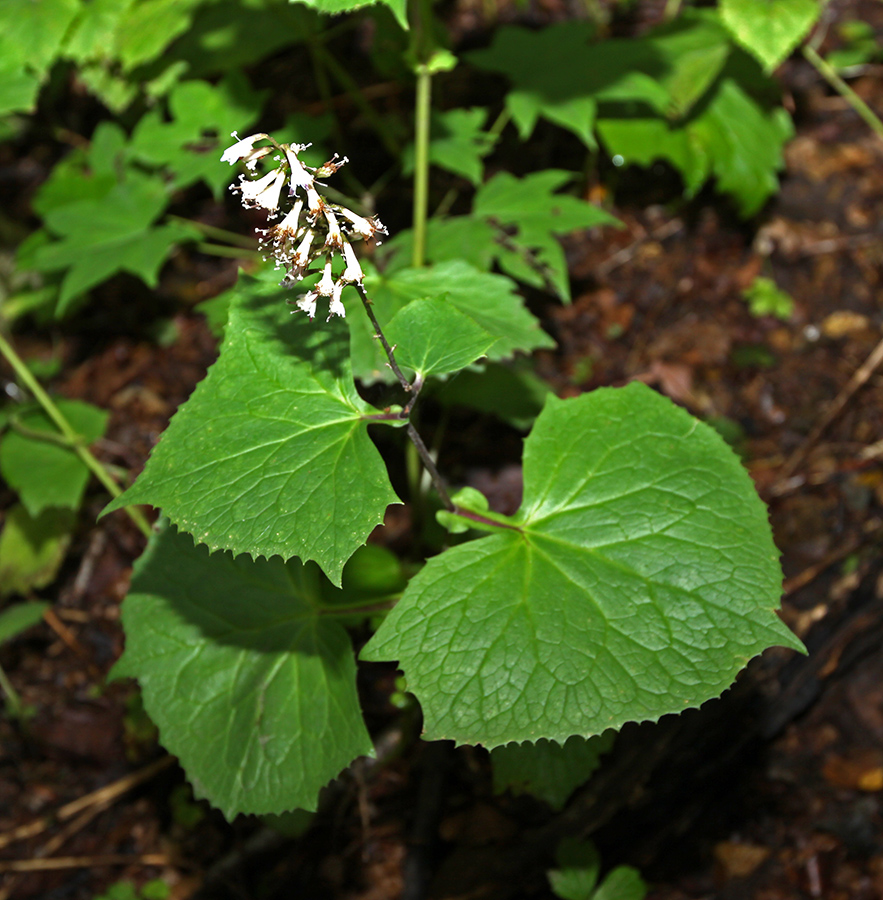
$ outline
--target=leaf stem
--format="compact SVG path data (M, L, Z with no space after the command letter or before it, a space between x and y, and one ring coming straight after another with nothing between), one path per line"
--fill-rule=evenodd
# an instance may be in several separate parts
M395 418L408 420L406 430L409 437L416 448L439 496L446 509L454 513L455 508L433 459L427 447L409 419L413 407L423 385L423 378L417 374L413 383L408 382L395 360L394 351L385 336L373 311L371 301L361 283L354 283L361 300L374 329L375 335L380 341L386 354L390 367L404 390L412 396L400 414Z
M256 259L261 259L262 255L258 250L251 248L247 249L237 246L230 246L201 242L196 244L196 250L206 255L212 255L220 257L235 258L252 257Z
M4 337L0 334L0 352L10 365L18 377L39 403L45 412L66 439L70 442L71 448L111 495L114 499L122 494L122 490L107 470L96 458L84 443L83 438L79 435ZM126 512L145 536L152 537L152 529L143 514L137 507L126 507Z
M425 255L428 207L429 155L431 99L431 73L427 64L423 63L417 67L417 85L415 115L415 144L412 263L413 267L420 268L425 264Z
M390 367L402 387L406 392L411 393L413 389L411 384L401 371L395 359L393 349L389 344L374 314L371 301L361 283L354 283L366 312L372 324L376 337L380 340L388 359Z
M178 222L192 227L208 237L223 241L240 246L244 249L251 250L256 249L257 244L254 238L191 219L175 215L168 215L169 220Z
M816 50L810 45L803 45L802 52L804 56L822 76L849 104L879 138L883 140L883 122L856 92L843 80L832 66L818 54Z

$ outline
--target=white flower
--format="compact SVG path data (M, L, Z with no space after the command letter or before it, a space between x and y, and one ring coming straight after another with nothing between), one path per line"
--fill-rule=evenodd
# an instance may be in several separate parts
M341 294L344 284L341 279L335 284L329 305L329 314L326 321L330 321L330 318L334 315L345 317L346 313L345 308L341 300Z
M292 260L293 266L301 268L305 267L309 264L310 258L310 248L315 235L313 229L308 229L301 243L298 247Z
M345 284L363 283L364 275L357 257L352 247L348 242L344 242L343 247L343 253L346 264L345 270L340 277L340 281Z
M236 162L242 159L251 158L252 154L258 152L264 155L272 150L272 148L263 148L259 151L255 151L254 144L258 141L269 137L264 133L259 133L251 135L243 139L238 139L237 133L233 132L231 136L237 138L237 142L226 149L221 158L222 162L226 161L232 165Z
M315 317L317 301L319 295L317 291L311 290L297 301L296 305L303 311L306 312L311 320Z
M311 215L315 217L319 213L321 212L325 205L321 197L315 189L311 186L306 188L309 211Z
M326 259L322 276L314 288L320 296L332 297L335 286L334 280L332 274L332 256L329 254Z
M267 231L274 241L278 241L286 237L293 237L297 231L300 214L303 208L303 200L298 200L293 207L284 217L280 222Z
M285 180L285 172L281 169L277 169L255 181L248 181L242 175L237 189L241 192L243 206L262 207L272 211L278 209L281 190Z
M291 193L293 194L297 187L305 189L312 188L314 179L312 175L307 171L296 155L298 151L305 149L306 145L283 145L284 150L288 161L291 173Z
M328 227L328 233L325 242L325 246L340 250L344 243L339 224L335 215L329 208L325 208L324 213Z
M341 207L338 212L350 222L350 227L351 231L366 239L373 238L378 233L387 234L387 230L379 221L374 218L366 218L358 215L347 208Z

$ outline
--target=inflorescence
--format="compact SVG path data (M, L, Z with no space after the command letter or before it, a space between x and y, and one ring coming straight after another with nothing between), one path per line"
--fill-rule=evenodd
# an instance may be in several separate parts
M318 192L316 179L331 175L348 162L347 158L335 156L318 168L306 166L297 157L308 145L278 143L267 134L257 133L242 139L234 132L237 142L225 150L220 160L233 164L243 160L247 169L254 172L259 161L276 152L277 167L263 176L253 179L240 175L238 184L231 185L231 191L239 193L244 208L266 208L271 219L282 217L277 223L259 232L261 250L287 271L281 285L291 287L303 279L314 262L323 258L321 277L313 288L295 302L298 307L314 319L318 297L329 297L329 320L332 315L346 316L340 293L346 284L362 284L364 274L350 242L388 233L377 217L362 217L345 207L327 202ZM344 269L337 277L331 273L334 253L343 257ZM288 186L287 197L293 200L291 208L283 215L281 197L287 180ZM262 141L270 142L262 147L254 146Z

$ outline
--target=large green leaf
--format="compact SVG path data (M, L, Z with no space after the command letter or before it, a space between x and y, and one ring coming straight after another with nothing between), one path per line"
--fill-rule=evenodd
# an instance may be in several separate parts
M373 747L360 712L355 680L355 662L350 639L341 624L323 612L322 575L314 565L276 559L255 562L223 552L212 554L172 528L153 538L138 563L122 613L127 647L113 675L137 677L142 687L145 708L159 728L164 745L179 758L198 795L206 798L231 818L238 813L278 813L295 808L315 809L319 789L360 755L373 755Z
M336 584L345 562L382 520L387 504L397 502L380 455L367 434L368 416L375 411L358 397L350 372L346 324L338 319L328 323L312 322L303 314L292 315L278 286L265 285L262 291L242 292L233 299L220 358L189 400L177 412L136 483L107 509L142 503L160 507L173 522L212 548L259 556L315 560Z
M738 42L758 59L768 71L779 65L791 52L808 32L820 15L822 6L818 0L721 0L720 11L722 20Z
M462 260L452 260L429 267L400 269L388 275L371 273L365 283L380 325L384 327L398 311L415 299L444 298L454 307L472 319L496 340L488 352L488 358L498 360L512 356L517 351L528 352L537 348L554 346L554 340L542 330L534 316L527 311L511 280L502 276L481 272ZM385 358L375 339L367 317L361 316L351 317L353 368L357 376L367 379L389 378Z
M15 425L0 439L0 472L8 485L18 492L21 502L34 518L48 507L78 509L90 475L89 470L71 446L64 444L57 428L41 409L33 408L22 412L15 420ZM108 417L107 413L85 402L72 400L57 400L57 406L86 446L103 436Z
M640 383L620 389L604 389L570 400L549 399L524 446L524 503L509 527L431 558L362 652L365 660L397 660L423 709L425 737L492 746L544 737L562 743L573 734L589 737L631 721L651 720L698 705L724 691L749 660L771 645L802 647L775 614L781 591L781 573L765 510L738 459L715 432Z

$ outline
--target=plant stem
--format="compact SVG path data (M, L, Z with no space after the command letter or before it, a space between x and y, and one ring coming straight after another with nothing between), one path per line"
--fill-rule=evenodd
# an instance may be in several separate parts
M256 259L262 258L260 252L254 248L247 249L235 246L230 246L201 242L196 245L197 251L204 254L230 258L252 257Z
M375 335L380 341L386 354L390 367L404 390L410 394L414 388L401 371L395 359L393 349L389 344L374 314L371 301L368 297L363 285L356 282L355 286L368 316L374 329Z
M821 57L815 49L809 45L804 45L802 51L804 56L822 76L849 104L879 138L883 140L883 122L874 112L838 74L834 68L825 60Z
M255 250L256 242L254 238L194 220L176 215L169 215L168 219L193 227L208 237L229 242L248 250Z
M428 206L429 156L431 100L431 74L427 65L421 64L417 71L417 84L415 114L415 145L412 264L416 269L425 265L425 253Z
M66 418L4 337L0 334L0 352L13 369L18 377L39 403L47 415L69 442L74 452L114 498L122 495L122 490L106 469L95 457L84 443L82 438L73 428ZM149 538L152 534L152 528L138 508L134 507L126 507L126 512L141 531Z
M22 707L21 698L9 680L4 670L0 666L0 688L6 696L8 711L9 715L13 718L18 718L22 712Z
M443 504L449 511L454 512L455 507L446 489L440 474L427 447L409 419L412 409L423 383L422 378L418 375L412 385L403 374L395 359L394 350L388 342L373 311L371 302L362 284L356 283L355 286L374 329L375 335L380 341L386 354L390 367L404 390L412 396L397 418L408 420L406 428L407 434L417 450L439 496Z

